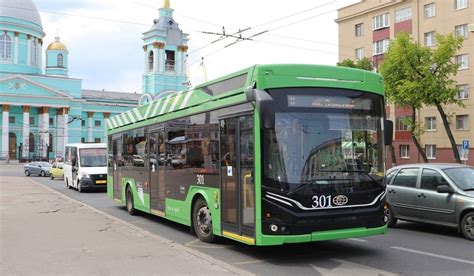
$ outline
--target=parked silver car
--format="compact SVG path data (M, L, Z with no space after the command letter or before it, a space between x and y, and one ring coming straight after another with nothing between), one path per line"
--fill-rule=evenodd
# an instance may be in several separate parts
M45 176L49 176L50 174L51 164L47 162L30 162L32 163L25 164L24 167L24 172L26 176L34 175Z
M394 167L387 171L385 179L385 183L387 186L387 200L385 209L389 227L393 227L396 223L397 219L404 220L437 224L453 227L457 227L461 231L465 238L474 241L474 168L469 166L454 164L443 164L428 163L424 164L411 164Z

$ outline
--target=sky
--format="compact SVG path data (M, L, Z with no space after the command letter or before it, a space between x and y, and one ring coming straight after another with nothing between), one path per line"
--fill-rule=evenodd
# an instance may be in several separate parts
M193 86L222 76L256 64L285 63L305 63L335 65L338 60L338 32L336 23L337 9L358 2L358 0L297 0L292 1L274 0L241 0L237 1L209 0L194 1L188 0L169 0L174 12L174 18L184 32L189 34L188 48L188 75ZM164 4L161 0L34 0L41 16L43 28L46 33L44 40L45 49L58 33L62 42L67 45L69 52L69 77L83 79L83 89L92 89L142 93L141 81L144 68L144 58L142 34L150 29L154 19L159 17L158 8ZM251 39L227 46L236 40L229 38L213 43L220 36L207 34L202 32L221 33L223 26L228 34L251 28L241 33L245 38L265 31Z

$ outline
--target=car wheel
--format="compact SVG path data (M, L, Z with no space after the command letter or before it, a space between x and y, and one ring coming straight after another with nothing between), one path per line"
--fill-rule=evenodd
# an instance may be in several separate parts
M462 220L461 225L461 231L465 238L469 240L474 241L474 212L470 212L466 214L465 214Z
M50 179L53 180L54 180L54 177L51 173L50 175Z
M394 227L397 222L397 218L395 218L392 210L391 207L386 204L384 207L384 213L386 217L387 221L387 226L390 227Z
M83 191L82 186L80 182L80 180L77 185L77 189L79 193L82 193Z
M126 195L126 208L129 214L133 216L134 215L136 214L136 211L134 207L133 195L131 190L130 186L127 186Z
M45 176L45 172L43 171L41 171L40 174L41 177L44 177Z
M193 207L193 227L195 232L197 236L201 241L211 243L215 240L215 236L213 233L212 222L212 218L210 210L209 210L207 202L202 198L198 198L195 203Z
M25 173L26 176L30 176L30 174L29 170L26 170Z

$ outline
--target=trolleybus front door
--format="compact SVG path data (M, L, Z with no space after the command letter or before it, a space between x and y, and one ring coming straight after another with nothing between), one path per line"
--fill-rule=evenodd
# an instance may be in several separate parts
M124 162L123 157L122 150L123 152L122 143L122 137L114 137L112 141L112 147L113 153L112 151L113 159L113 198L119 200L121 200L122 187L121 182L121 166L122 168Z
M236 117L220 120L221 158L221 201L222 223L223 235L227 236L250 243L254 243L255 229L255 196L254 173L254 149L253 118L250 114L245 116Z
M165 184L164 179L165 169L167 162L164 152L165 147L163 143L164 143L163 134L163 130L159 130L155 131L154 130L149 132L149 143L150 147L149 152L150 153L149 160L149 169L150 175L149 179L150 183L150 212L159 215L164 216L165 204Z

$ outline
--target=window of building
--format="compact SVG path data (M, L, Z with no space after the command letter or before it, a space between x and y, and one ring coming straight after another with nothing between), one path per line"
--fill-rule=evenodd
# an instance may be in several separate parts
M101 143L101 138L95 138L94 141L94 143Z
M389 39L384 39L379 41L373 42L373 49L374 55L379 55L384 53L387 51L389 43Z
M10 36L7 34L5 33L0 36L0 57L4 59L11 59L12 57L12 40Z
M469 35L468 26L467 24L465 24L461 25L455 26L455 30L454 32L456 36L463 37L465 39L467 39Z
M407 159L409 159L409 145L400 145L400 158Z
M360 60L360 59L364 58L364 48L359 48L355 49L355 58L356 60Z
M34 38L31 42L30 47L30 64L33 65L37 65L38 61L38 44L36 40Z
M433 31L425 33L424 34L424 45L427 46L432 46L436 45L436 41L435 32Z
M363 31L364 24L362 23L360 23L355 25L355 36L358 37L363 36L364 34L364 29Z
M63 66L64 68L64 59L63 54L58 54L57 59L57 66L62 68Z
M148 57L148 62L149 66L148 67L149 71L153 71L154 65L154 55L153 51L150 51Z
M35 123L35 118L33 117L29 117L29 122L30 126L33 126Z
M437 130L436 129L436 117L426 117L425 120L425 126L426 130L431 131Z
M81 127L85 127L86 125L85 120L82 119L81 122Z
M419 169L415 168L404 168L406 169L401 169L395 178L392 185L399 186L410 187L415 188L417 180Z
M373 30L381 29L382 28L389 27L389 13L387 13L373 17Z
M49 152L53 152L53 147L54 143L53 136L50 132L49 137L49 144L47 144L47 151Z
M456 115L456 130L469 130L469 119L468 115Z
M101 121L99 120L95 120L94 124L96 128L97 127L101 127Z
M172 71L174 70L175 62L175 51L167 50L165 51L166 57L165 66L166 70Z
M409 122L411 120L409 116L399 116L401 117L397 117L396 122L396 130L399 131L410 131L411 129Z
M9 124L14 124L15 122L15 116L9 116Z
M402 22L408 20L409 20L412 18L411 7L407 7L396 11L395 14L395 23Z
M35 138L33 133L29 133L28 150L30 152L35 152Z
M436 3L429 3L431 4L424 5L424 18L427 19L435 16L436 15L435 4Z
M469 66L468 54L462 54L460 55L456 55L455 58L456 63L459 65L459 69L467 69Z
M458 99L462 100L470 98L469 97L469 86L466 84L462 84L464 85L458 85L456 86L458 90Z
M86 141L84 137L81 137L81 143L85 143Z
M49 125L52 126L54 125L54 118L49 118Z
M425 145L425 152L428 159L436 159L436 145L430 144L432 145Z
M468 0L456 0L454 1L455 3L455 9L457 10L464 9L468 7Z

